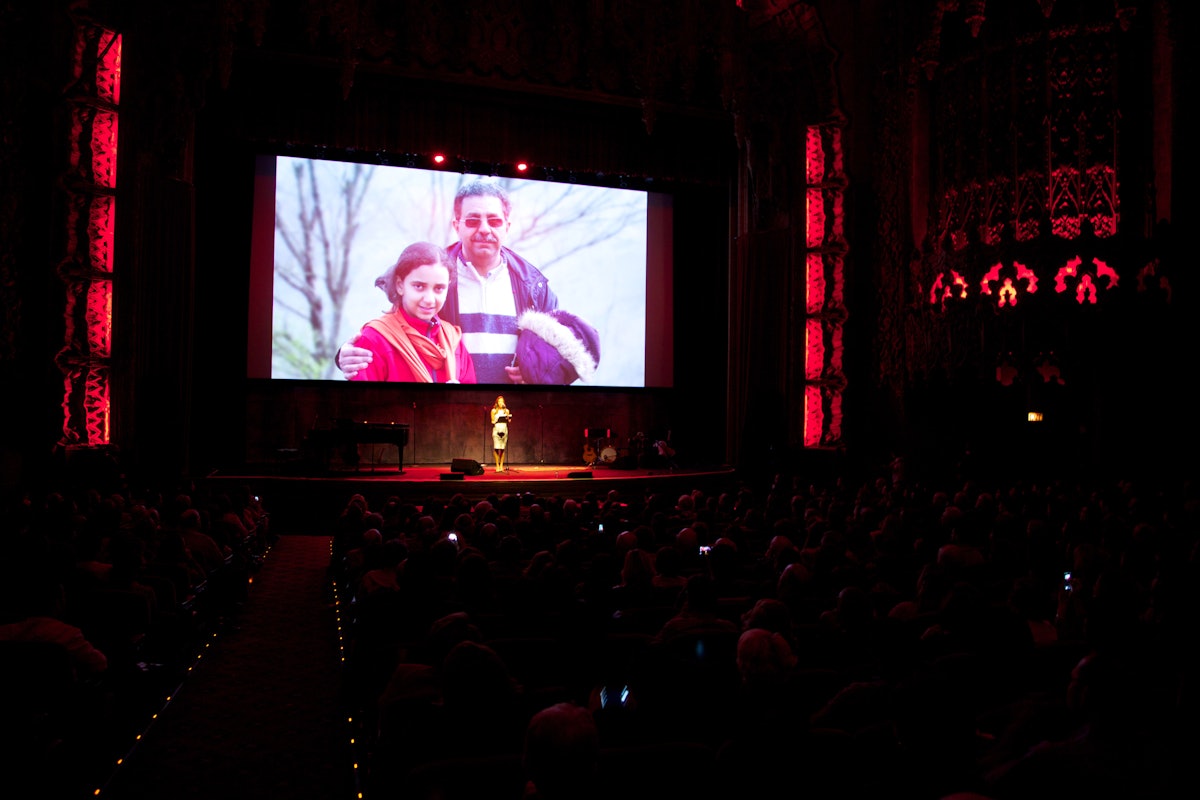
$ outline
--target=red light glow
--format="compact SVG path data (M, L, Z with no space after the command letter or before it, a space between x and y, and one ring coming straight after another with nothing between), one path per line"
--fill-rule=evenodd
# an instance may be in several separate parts
M1104 262L1099 259L1093 259L1093 263L1096 267L1096 272L1097 278L1109 278L1108 288L1114 288L1118 283L1118 277L1116 272Z
M945 273L939 273L931 288L929 300L931 304L939 304L944 308L945 302L950 299L963 299L967 297L968 286L967 282L958 272L951 270L950 279L947 283Z
M1080 304L1084 304L1085 298L1089 304L1096 304L1096 287L1092 280L1090 275L1084 274L1075 289L1076 301Z
M1115 288L1119 281L1117 273L1102 260L1095 258L1091 261L1095 268L1094 279L1091 273L1081 270L1083 259L1077 256L1068 261L1057 273L1055 279L1055 291L1060 294L1071 291L1075 294L1077 303L1096 304L1098 289L1097 281L1101 278L1106 279L1106 291ZM1073 286L1068 286L1068 279L1078 277L1079 281Z
M1014 306L1018 303L1019 282L1025 281L1024 291L1030 294L1037 293L1037 278L1034 272L1018 262L1013 262L1013 271L1016 276L1001 276L1004 265L998 262L990 268L981 281L980 290L982 295L992 295L991 284L995 282L1001 282L998 291L998 307Z

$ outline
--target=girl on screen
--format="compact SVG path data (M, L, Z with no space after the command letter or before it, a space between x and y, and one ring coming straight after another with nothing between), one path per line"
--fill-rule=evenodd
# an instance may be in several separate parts
M391 310L365 324L354 344L372 352L371 362L350 380L440 383L476 383L474 364L463 342L461 328L439 318L450 284L450 261L444 248L428 242L418 242L406 247L396 262L374 284L384 291L391 305Z

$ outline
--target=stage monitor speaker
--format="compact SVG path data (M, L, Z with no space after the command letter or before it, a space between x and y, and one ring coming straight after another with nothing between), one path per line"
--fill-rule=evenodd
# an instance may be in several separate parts
M452 472L448 473L442 473L438 476L441 481L460 481L464 479L464 474L457 472Z
M452 472L476 476L483 475L484 471L482 464L476 460L464 458L456 458L452 460L451 468Z
M568 478L577 479L589 479L593 478L593 473L590 471L577 471L575 472L569 472L567 475Z

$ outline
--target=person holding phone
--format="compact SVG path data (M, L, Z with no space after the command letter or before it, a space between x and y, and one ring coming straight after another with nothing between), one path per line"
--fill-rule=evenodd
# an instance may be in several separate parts
M503 395L496 397L494 404L490 411L490 418L492 426L493 444L496 472L505 471L504 462L508 437L508 423L512 417L511 412L505 403Z
M383 290L391 304L391 310L365 324L354 343L371 354L368 363L349 379L359 381L385 381L439 383L476 383L475 368L460 328L440 318L450 284L450 259L443 248L429 242L419 242L408 246L393 265L376 280L376 286Z
M599 362L599 337L594 328L579 317L558 310L558 299L541 270L505 245L511 230L512 201L504 187L494 180L475 179L463 185L456 193L451 224L459 240L447 248L452 277L440 316L460 328L474 363L479 383L560 385L589 379ZM351 380L371 364L375 354L350 340L335 355L335 365Z

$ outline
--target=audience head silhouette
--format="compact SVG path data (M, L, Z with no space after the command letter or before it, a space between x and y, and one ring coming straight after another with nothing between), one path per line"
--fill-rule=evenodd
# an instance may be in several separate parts
M561 702L537 712L529 721L525 735L522 763L528 780L524 797L533 800L574 800L596 796L597 772L600 754L600 736L592 713L585 708L568 702Z

